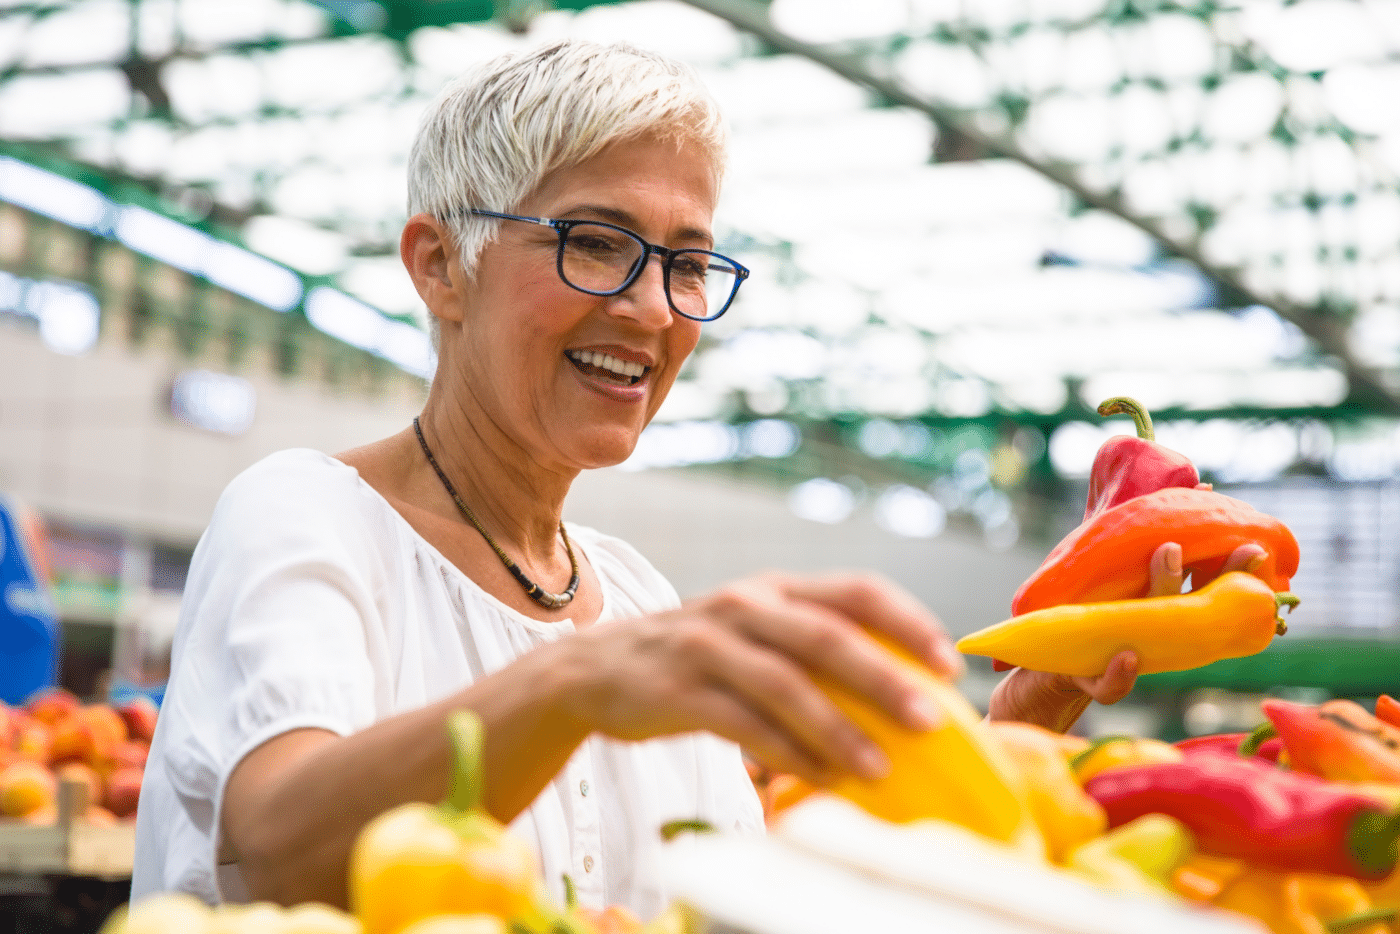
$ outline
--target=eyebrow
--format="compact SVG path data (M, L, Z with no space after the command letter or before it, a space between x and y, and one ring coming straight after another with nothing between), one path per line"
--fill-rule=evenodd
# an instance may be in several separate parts
M601 205L584 204L576 207L561 215L561 219L580 213L592 214L612 223L632 229L636 227L636 218L625 210ZM677 238L683 240L694 240L713 245L713 237L710 232L698 228L686 227L677 231Z

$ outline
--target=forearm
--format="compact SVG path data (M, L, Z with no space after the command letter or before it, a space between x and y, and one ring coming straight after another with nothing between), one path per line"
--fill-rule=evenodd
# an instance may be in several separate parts
M410 801L436 802L446 796L453 762L445 725L448 713L467 706L481 716L486 732L484 763L487 810L505 823L529 805L587 735L564 712L568 685L551 668L543 650L529 654L507 668L436 704L387 719L349 737L296 738L287 733L255 751L236 769L225 798L224 827L252 896L288 904L314 899L343 907L347 902L347 870L351 848L362 827L383 811ZM269 748L286 739L281 749Z

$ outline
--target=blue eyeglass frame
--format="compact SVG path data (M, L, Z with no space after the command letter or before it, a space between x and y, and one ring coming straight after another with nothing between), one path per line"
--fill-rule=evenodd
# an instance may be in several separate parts
M615 224L588 219L557 219L517 215L472 208L467 212L476 216L524 222L552 228L558 233L559 243L556 258L557 274L566 285L585 294L608 296L620 294L632 286L642 274L651 255L655 254L663 258L663 287L672 312L688 319L703 322L712 321L723 315L731 305L743 281L749 277L750 269L728 257L714 251L695 248L672 249L650 243L633 231ZM563 267L565 246L569 232L576 226L585 223L611 229L630 237L643 246L642 258L620 286L613 290L597 291L581 287L569 281L565 275ZM671 296L670 285L671 268L675 256L682 253L696 253L719 258L735 269L734 284L727 299L717 312L703 317L686 313L678 308Z

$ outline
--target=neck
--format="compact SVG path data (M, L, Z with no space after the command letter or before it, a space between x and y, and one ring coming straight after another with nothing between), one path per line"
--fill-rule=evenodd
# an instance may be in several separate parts
M451 486L497 544L523 565L547 568L560 556L559 530L565 497L578 470L551 470L487 419L472 419L463 407L435 404L431 394L420 420L424 439ZM420 465L432 487L444 487L425 458ZM459 518L456 506L449 501L440 509Z

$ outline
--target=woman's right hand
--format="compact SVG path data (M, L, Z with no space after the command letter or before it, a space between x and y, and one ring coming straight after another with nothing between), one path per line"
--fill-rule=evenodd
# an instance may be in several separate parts
M883 752L840 711L811 678L815 673L863 696L912 729L928 729L939 721L934 704L864 629L887 635L944 677L960 677L964 665L938 620L911 595L884 578L872 575L799 576L773 573L747 578L667 613L594 625L559 646L573 662L568 711L581 729L631 741L705 729L736 742L764 765L826 786L844 771L872 778L886 773L889 764Z

